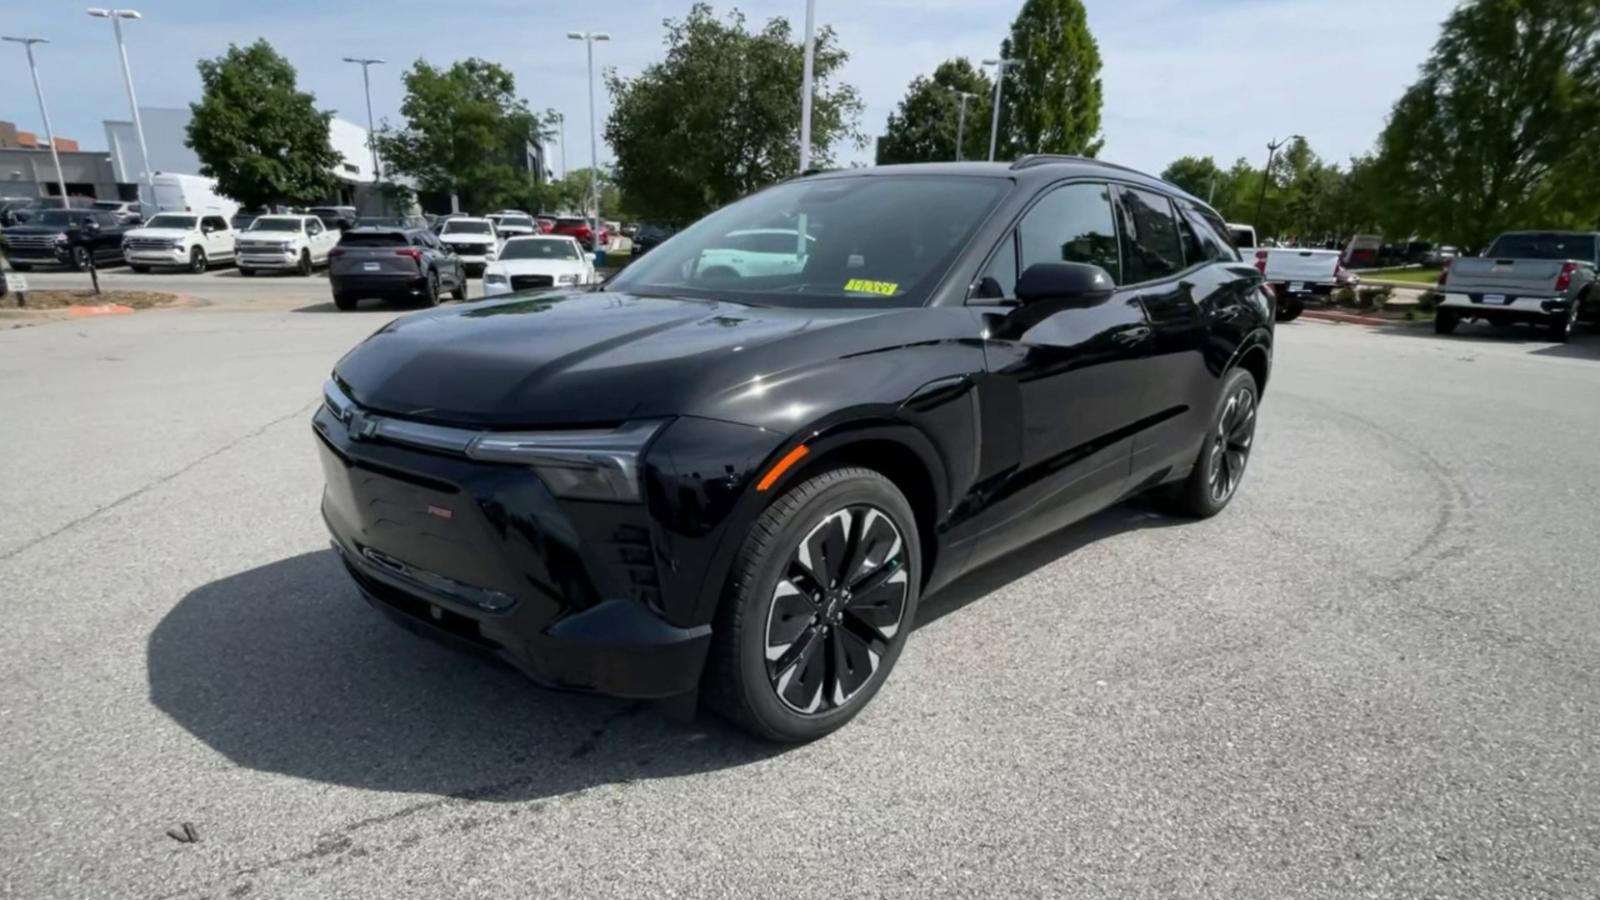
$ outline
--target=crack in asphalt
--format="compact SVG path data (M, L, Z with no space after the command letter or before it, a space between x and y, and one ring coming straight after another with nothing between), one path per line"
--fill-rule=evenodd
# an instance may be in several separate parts
M178 469L155 479L107 504L98 507L65 523L52 531L25 541L16 547L0 553L0 562L6 562L21 554L81 525L189 472L198 466L265 433L274 427L292 419L303 416L316 407L321 402L319 398L310 402L190 461Z

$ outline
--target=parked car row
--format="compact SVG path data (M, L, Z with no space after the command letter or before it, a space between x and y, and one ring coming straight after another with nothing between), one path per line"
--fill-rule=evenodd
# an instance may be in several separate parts
M447 291L454 300L466 300L469 273L474 267L483 268L484 296L496 296L514 291L587 285L599 282L592 259L571 237L537 234L516 236L495 248L493 226L488 219L458 218L448 221L443 234L436 235L428 228L370 226L345 231L331 254L330 289L339 310L354 310L362 299L372 298L428 307L436 305Z

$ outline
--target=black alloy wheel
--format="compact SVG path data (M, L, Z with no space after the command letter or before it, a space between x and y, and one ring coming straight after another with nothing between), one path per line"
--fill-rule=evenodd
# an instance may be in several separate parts
M437 306L440 299L440 281L436 271L430 271L426 279L424 293L420 300L420 304L425 307Z
M191 249L189 267L190 271L195 274L203 274L207 269L208 261L204 250L198 246Z
M1225 508L1237 491L1249 460L1256 425L1259 390L1253 375L1241 366L1230 371L1225 378L1218 407L1187 480L1164 489L1166 503L1174 513L1200 518L1213 516Z
M808 716L845 707L876 674L890 643L902 628L909 585L904 565L903 537L887 514L872 505L855 505L833 512L807 534L793 550L772 595L765 629L767 676L778 699L793 712Z
M920 592L921 550L915 516L901 491L880 472L847 465L816 474L799 483L772 502L750 528L736 557L712 630L712 646L702 685L706 703L758 736L774 741L803 742L828 734L853 718L885 682L911 631Z
M1219 505L1226 504L1238 487L1249 458L1256 422L1256 400L1253 385L1238 384L1226 402L1212 437L1207 479L1213 502Z
M298 274L302 276L310 276L313 272L313 263L308 250L303 250L301 254L297 267Z
M1435 334L1446 335L1452 334L1459 323L1459 316L1456 310L1447 308L1440 308L1435 311Z
M1568 303L1568 308L1561 314L1554 317L1550 329L1550 338L1557 343L1567 343L1576 329L1579 318L1581 304L1579 300L1575 299Z
M71 254L71 268L75 271L86 271L90 266L92 261L90 252L88 248L83 246L77 246L72 249Z

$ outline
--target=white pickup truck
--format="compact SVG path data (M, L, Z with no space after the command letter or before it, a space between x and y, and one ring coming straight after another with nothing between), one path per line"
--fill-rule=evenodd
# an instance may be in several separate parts
M1343 272L1340 251L1315 249L1262 247L1258 245L1254 227L1246 224L1228 224L1230 236L1244 261L1252 263L1262 272L1277 297L1277 320L1288 321L1297 318L1304 309L1304 298L1309 295L1327 296L1344 283L1354 283L1355 279Z
M182 267L196 273L205 272L213 263L232 261L235 248L235 233L228 220L219 214L165 212L157 214L142 226L126 232L121 240L124 259L134 272L146 272L155 267Z

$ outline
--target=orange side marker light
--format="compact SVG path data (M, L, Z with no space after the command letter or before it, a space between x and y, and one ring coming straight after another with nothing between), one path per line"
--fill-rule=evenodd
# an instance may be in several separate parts
M797 446L776 463L757 484L756 491L761 492L766 491L790 468L809 453L807 446L802 444Z

